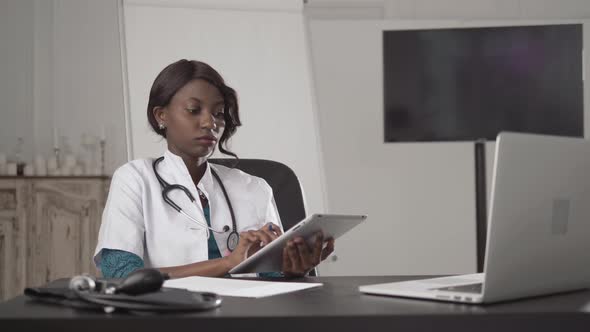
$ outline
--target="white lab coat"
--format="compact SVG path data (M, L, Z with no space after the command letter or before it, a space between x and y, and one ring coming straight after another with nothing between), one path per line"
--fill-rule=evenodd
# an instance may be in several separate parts
M207 234L204 228L166 204L162 198L162 188L156 178L152 167L153 159L140 159L129 162L118 169L113 175L108 198L103 214L94 260L95 264L99 267L101 256L101 250L107 248L127 251L135 254L142 258L146 267L165 267L183 265L208 260ZM271 187L263 179L245 173L239 170L217 165L208 164L206 172L197 186L209 200L212 229L222 230L225 225L232 227L231 214L220 186L211 173L211 166L215 169L225 187L234 211L238 232L261 228L266 222L271 222L282 228ZM158 164L158 172L162 178L170 184L180 184L186 187L196 199L194 203L180 190L172 190L169 195L186 213L196 219L206 223L197 190L182 158L166 150L163 160ZM221 234L212 233L223 256L229 255L226 242L229 232Z

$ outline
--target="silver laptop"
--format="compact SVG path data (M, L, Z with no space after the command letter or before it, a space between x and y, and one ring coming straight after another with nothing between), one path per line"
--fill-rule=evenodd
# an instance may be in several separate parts
M497 137L491 191L484 273L361 286L359 290L364 293L467 303L488 303L586 288L590 287L590 141L578 138L509 133L502 133Z

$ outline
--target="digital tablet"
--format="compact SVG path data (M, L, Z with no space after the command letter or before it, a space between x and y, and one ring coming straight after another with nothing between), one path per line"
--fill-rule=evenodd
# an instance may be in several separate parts
M282 271L283 249L289 240L297 237L301 237L312 243L314 235L321 230L325 239L332 238L336 239L367 219L367 215L346 215L324 214L313 214L292 227L282 235L265 246L229 271L229 274Z

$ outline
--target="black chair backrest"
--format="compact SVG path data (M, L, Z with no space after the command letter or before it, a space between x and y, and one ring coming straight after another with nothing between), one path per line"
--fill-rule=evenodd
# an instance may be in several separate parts
M274 197L284 230L287 230L306 217L302 191L300 183L296 175L291 168L281 163L275 161L260 159L238 159L213 158L208 160L212 163L223 165L228 167L240 169L246 173L262 178L270 185L273 191Z

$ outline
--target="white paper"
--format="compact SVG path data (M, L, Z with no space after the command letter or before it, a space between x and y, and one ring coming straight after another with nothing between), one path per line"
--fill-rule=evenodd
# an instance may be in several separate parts
M284 282L256 281L221 278L195 277L189 277L185 278L175 279L165 281L164 287L179 288L186 289L191 291L206 292L212 292L224 296L246 297L253 298L258 298L293 292L306 289L322 286L322 283L306 283Z

